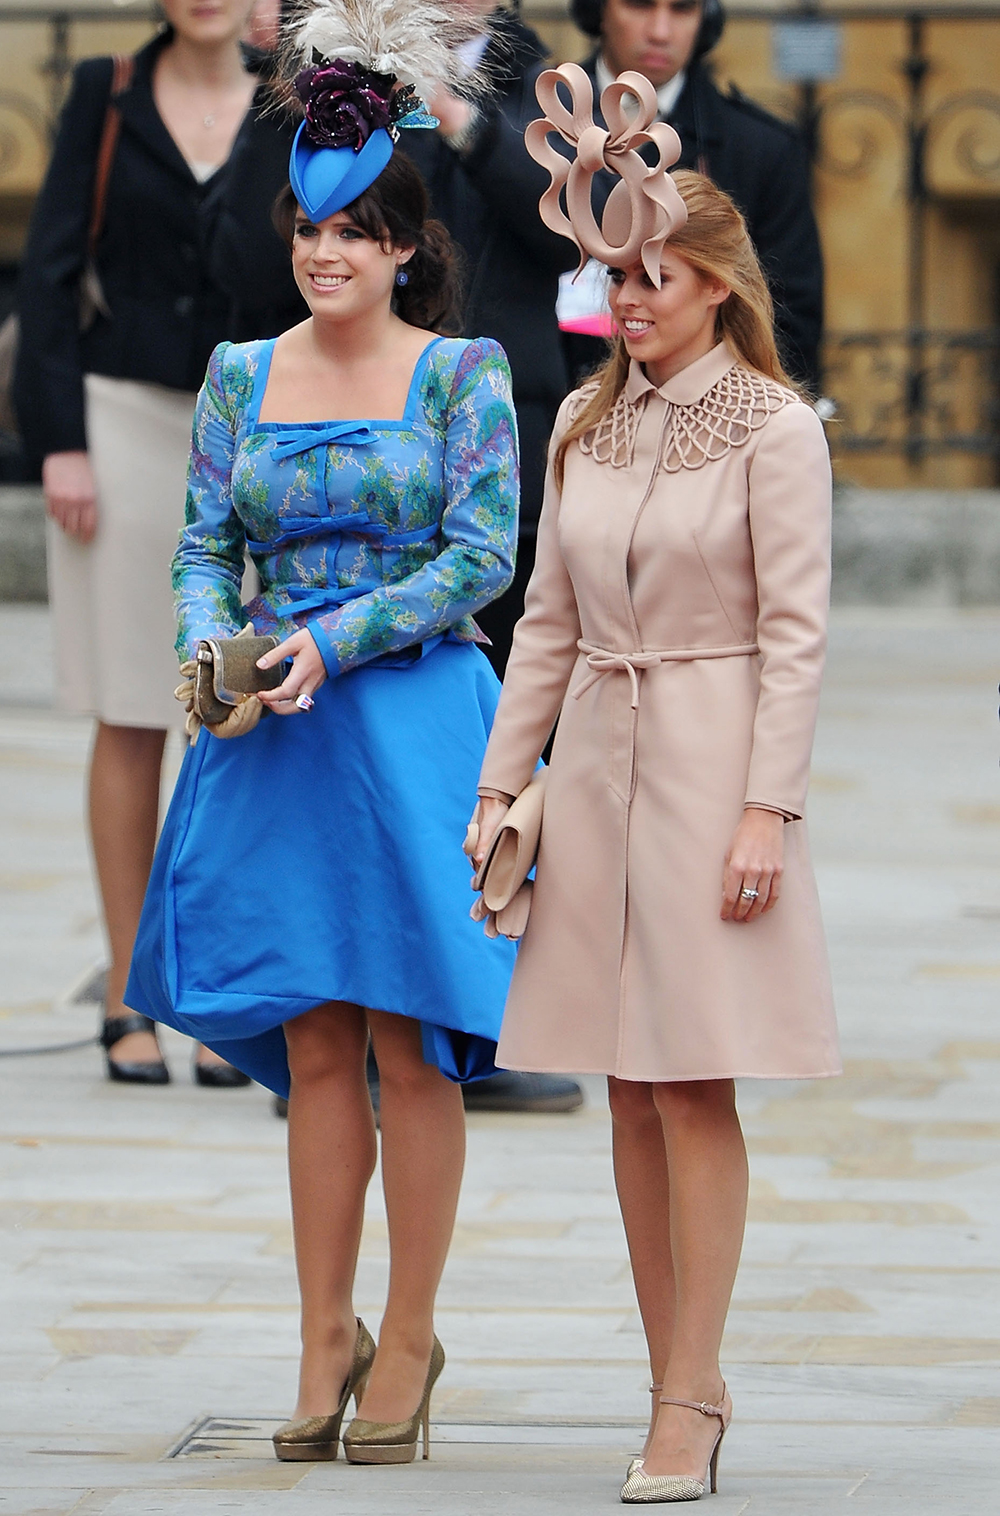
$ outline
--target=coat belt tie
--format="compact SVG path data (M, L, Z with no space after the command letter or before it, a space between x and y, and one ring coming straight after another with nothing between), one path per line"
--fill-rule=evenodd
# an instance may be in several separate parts
M713 647L623 652L604 649L581 639L577 644L580 651L586 655L590 673L573 693L573 698L577 699L603 676L613 672L626 672L630 680L631 708L636 711L639 701L639 684L638 673L663 662L675 661L679 662L753 655L759 652L758 643L752 643Z

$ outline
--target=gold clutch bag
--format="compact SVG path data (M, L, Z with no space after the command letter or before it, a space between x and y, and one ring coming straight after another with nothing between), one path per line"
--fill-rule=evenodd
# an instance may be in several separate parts
M256 660L279 645L277 636L240 635L235 638L204 639L198 646L194 679L194 711L204 724L211 726L221 724L248 695L276 688L281 684L285 675L281 664L267 670L258 669Z
M472 888L480 893L471 911L473 919L484 921L487 936L503 935L515 940L523 936L529 916L533 883L528 877L536 862L542 825L545 790L549 769L543 768L538 770L509 808L483 863L472 881ZM477 839L470 835L466 845L471 851Z

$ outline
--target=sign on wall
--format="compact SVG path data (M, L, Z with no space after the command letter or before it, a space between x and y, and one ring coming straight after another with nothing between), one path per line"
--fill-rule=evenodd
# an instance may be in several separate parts
M842 67L843 26L841 22L822 19L804 18L775 22L772 27L773 70L776 76L784 82L803 83L827 82L838 77Z

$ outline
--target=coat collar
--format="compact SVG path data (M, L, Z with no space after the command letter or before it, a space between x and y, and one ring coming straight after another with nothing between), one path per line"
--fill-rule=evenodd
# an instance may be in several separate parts
M484 72L493 87L503 93L510 93L521 84L524 74L544 61L548 52L537 35L509 10L498 8L490 18L490 40L484 56Z
M122 121L164 165L189 183L198 183L157 109L153 95L153 73L160 54L173 37L172 29L167 25L135 54L135 73L131 87L117 99ZM269 62L258 50L244 48L248 71L267 79ZM241 125L240 132L246 129L250 112ZM207 193L205 186L199 184L199 194Z
M725 133L720 108L723 99L704 65L697 59L687 70L683 88L666 119L678 130L685 148L685 157L693 161L700 145L718 147L725 141ZM597 72L599 49L595 50L581 65L590 78L594 92L594 122L602 122L599 110L600 91Z
M722 146L726 136L721 113L722 97L702 64L696 62L691 68L684 88L669 119L679 132L686 147L693 153L699 153L705 148Z
M639 363L632 359L625 389L626 396L633 403L646 393L655 392L668 403L678 405L692 405L702 399L738 361L723 340L706 355L686 367L657 389L648 379Z

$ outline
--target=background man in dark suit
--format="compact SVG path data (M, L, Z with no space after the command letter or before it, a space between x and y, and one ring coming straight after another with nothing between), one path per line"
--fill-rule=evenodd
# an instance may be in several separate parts
M507 593L476 615L493 644L487 653L502 678L515 624L523 612L524 592L534 564L535 532L541 505L547 444L558 407L570 386L555 310L559 275L576 263L573 247L542 224L537 206L549 175L529 158L523 142L524 127L540 113L533 87L547 55L538 37L509 10L495 8L495 0L467 0L469 10L482 16L483 32L461 49L468 69L483 67L494 89L475 106L443 90L428 104L441 123L438 131L403 130L400 143L422 172L435 215L445 224L465 256L465 335L494 337L505 348L511 367L521 455L521 512L515 580ZM571 1111L583 1101L579 1085L559 1075L503 1073L465 1088L466 1108L541 1111Z
M571 245L542 225L537 205L549 177L529 156L523 144L524 127L540 113L533 87L547 57L542 41L509 10L495 8L495 0L468 0L469 8L483 15L483 31L477 42L462 47L470 66L484 69L494 91L475 106L442 90L429 104L441 123L439 131L403 130L400 144L420 169L430 195L434 214L443 221L463 252L466 266L465 335L494 337L504 347L511 366L521 454L521 509L518 557L512 589L476 616L494 645L488 655L502 678L514 627L523 610L524 589L533 567L535 530L541 505L547 443L557 410L570 385L555 312L559 275L576 263Z
M596 104L602 89L625 69L645 74L658 92L661 117L675 127L682 141L681 166L704 172L731 195L744 214L774 295L779 342L788 371L819 395L819 346L822 324L823 283L822 256L811 204L808 162L799 133L733 89L725 96L716 88L703 61L721 37L725 18L720 0L571 0L571 13L577 25L599 44L584 66L594 83Z

